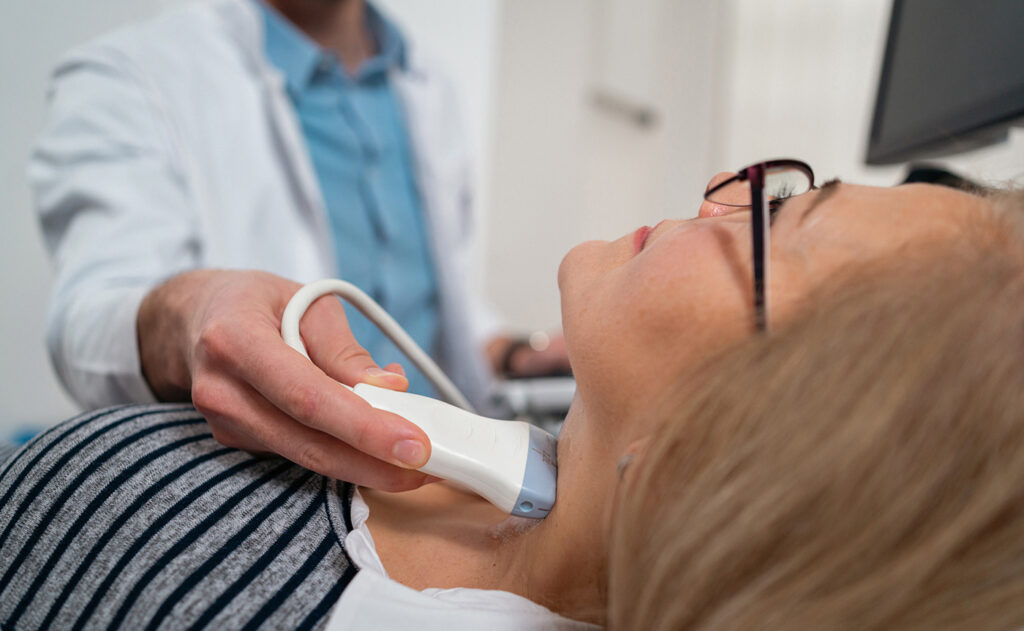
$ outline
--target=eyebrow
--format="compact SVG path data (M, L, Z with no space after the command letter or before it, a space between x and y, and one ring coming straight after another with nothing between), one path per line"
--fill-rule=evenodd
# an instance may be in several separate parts
M814 210L838 190L838 185L842 183L839 178L832 178L824 183L818 190L818 193L809 205L804 211L800 218L798 223L805 221L810 214Z

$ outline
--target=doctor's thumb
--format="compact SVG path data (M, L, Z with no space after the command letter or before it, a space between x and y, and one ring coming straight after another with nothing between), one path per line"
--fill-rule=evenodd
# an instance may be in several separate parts
M365 383L379 387L401 391L407 390L409 383L401 367L396 364L391 364L383 369L376 363L365 349L354 343L334 354L323 363L313 358L315 362L334 379L350 386L354 386L359 383Z
M354 386L359 383L365 383L375 386L400 391L406 391L409 383L402 368L397 364L390 364L384 368L379 367L369 354L360 346L354 344L344 352L337 353L327 362L327 366L321 366L329 375L347 385Z
M394 363L386 366L382 369L375 365L365 369L359 382L367 383L371 385L398 391L407 391L409 383L404 371L400 364Z
M364 383L394 390L405 391L408 387L408 380L400 366L392 363L383 369L376 363L368 351L358 343L351 331L340 301L320 299L311 306L302 320L301 334L310 358L317 366L333 379L349 386Z

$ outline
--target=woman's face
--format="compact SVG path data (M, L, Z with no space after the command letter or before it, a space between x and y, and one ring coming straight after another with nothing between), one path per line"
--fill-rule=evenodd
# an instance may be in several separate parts
M703 202L697 219L665 220L649 232L643 229L611 242L596 241L579 244L564 259L559 270L564 330L581 398L588 410L598 405L607 419L634 418L652 397L663 391L682 370L754 331L751 256L750 212ZM926 185L907 185L894 188L876 188L837 183L791 199L780 208L771 227L769 309L773 323L783 322L808 292L842 268L893 253L910 242L929 236L954 236L965 214L984 203L981 199L952 189ZM732 174L723 174L712 180L713 184Z

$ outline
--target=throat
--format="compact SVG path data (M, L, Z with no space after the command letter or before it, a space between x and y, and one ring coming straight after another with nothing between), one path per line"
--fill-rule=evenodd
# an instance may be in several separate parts
M556 509L544 521L510 516L481 498L443 483L435 483L405 493L388 493L366 489L360 490L370 509L368 523L380 559L390 578L414 589L458 587L506 591L526 598L566 617L598 624L605 623L604 593L600 550L592 544L576 545L584 538L569 534Z
M525 586L530 581L523 571L529 566L518 552L523 540L534 529L533 520L511 517L477 496L442 483L435 483L405 493L388 493L366 489L360 490L371 512L367 523L382 563L391 578L414 589L461 587L500 590L527 596Z

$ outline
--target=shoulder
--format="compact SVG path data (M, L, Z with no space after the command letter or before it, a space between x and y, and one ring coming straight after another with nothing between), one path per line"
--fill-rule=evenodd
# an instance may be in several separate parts
M27 445L0 472L0 592L5 592L0 619L21 619L36 626L70 627L75 623L92 626L140 628L151 620L174 619L215 624L216 620L268 617L282 627L293 627L309 616L323 617L355 570L341 546L344 525L334 523L328 510L329 481L283 459L253 455L216 444L203 417L185 404L114 407L80 416L50 430Z
M322 505L326 479L281 458L253 454L219 445L214 439L205 419L189 404L154 404L118 406L84 414L57 426L39 436L9 460L0 473L0 529L15 523L38 522L42 528L49 525L48 521L72 520L99 507L137 500L140 507L158 496L162 506L179 501L201 501L208 496L215 503L237 494L239 501L280 502L294 495L303 495ZM91 521L103 520L103 516L92 516Z
M178 152L198 151L201 156L211 146L207 137L211 129L258 136L265 128L262 95L265 66L259 44L262 26L251 0L217 0L186 3L148 20L113 31L66 53L53 69L50 88L51 119L43 138L81 132L106 147L111 136L157 142ZM68 123L85 119L90 123L82 125Z
M81 415L54 427L35 438L10 461L0 473L0 489L13 494L21 483L33 479L41 486L52 480L82 475L82 463L109 451L110 458L117 459L119 452L135 449L135 444L165 432L183 436L190 435L200 440L206 432L204 419L190 406L180 405L153 405L149 406L124 406L109 408ZM10 498L5 494L0 506L6 507Z
M257 28L255 13L246 0L227 0L201 1L187 3L167 10L149 19L125 26L94 39L71 50L62 57L55 69L55 76L86 66L101 66L134 76L151 76L155 82L175 82L198 70L229 64L236 67L244 62L245 52L242 40Z
M32 441L9 462L0 474L0 535L10 544L34 527L45 529L53 527L89 506L106 504L113 494L125 500L130 493L162 483L173 493L176 485L185 485L190 476L167 477L161 474L190 461L195 473L205 468L203 464L223 456L215 468L229 468L246 460L242 456L219 451L205 421L190 405L147 405L109 408L81 415L49 430Z

